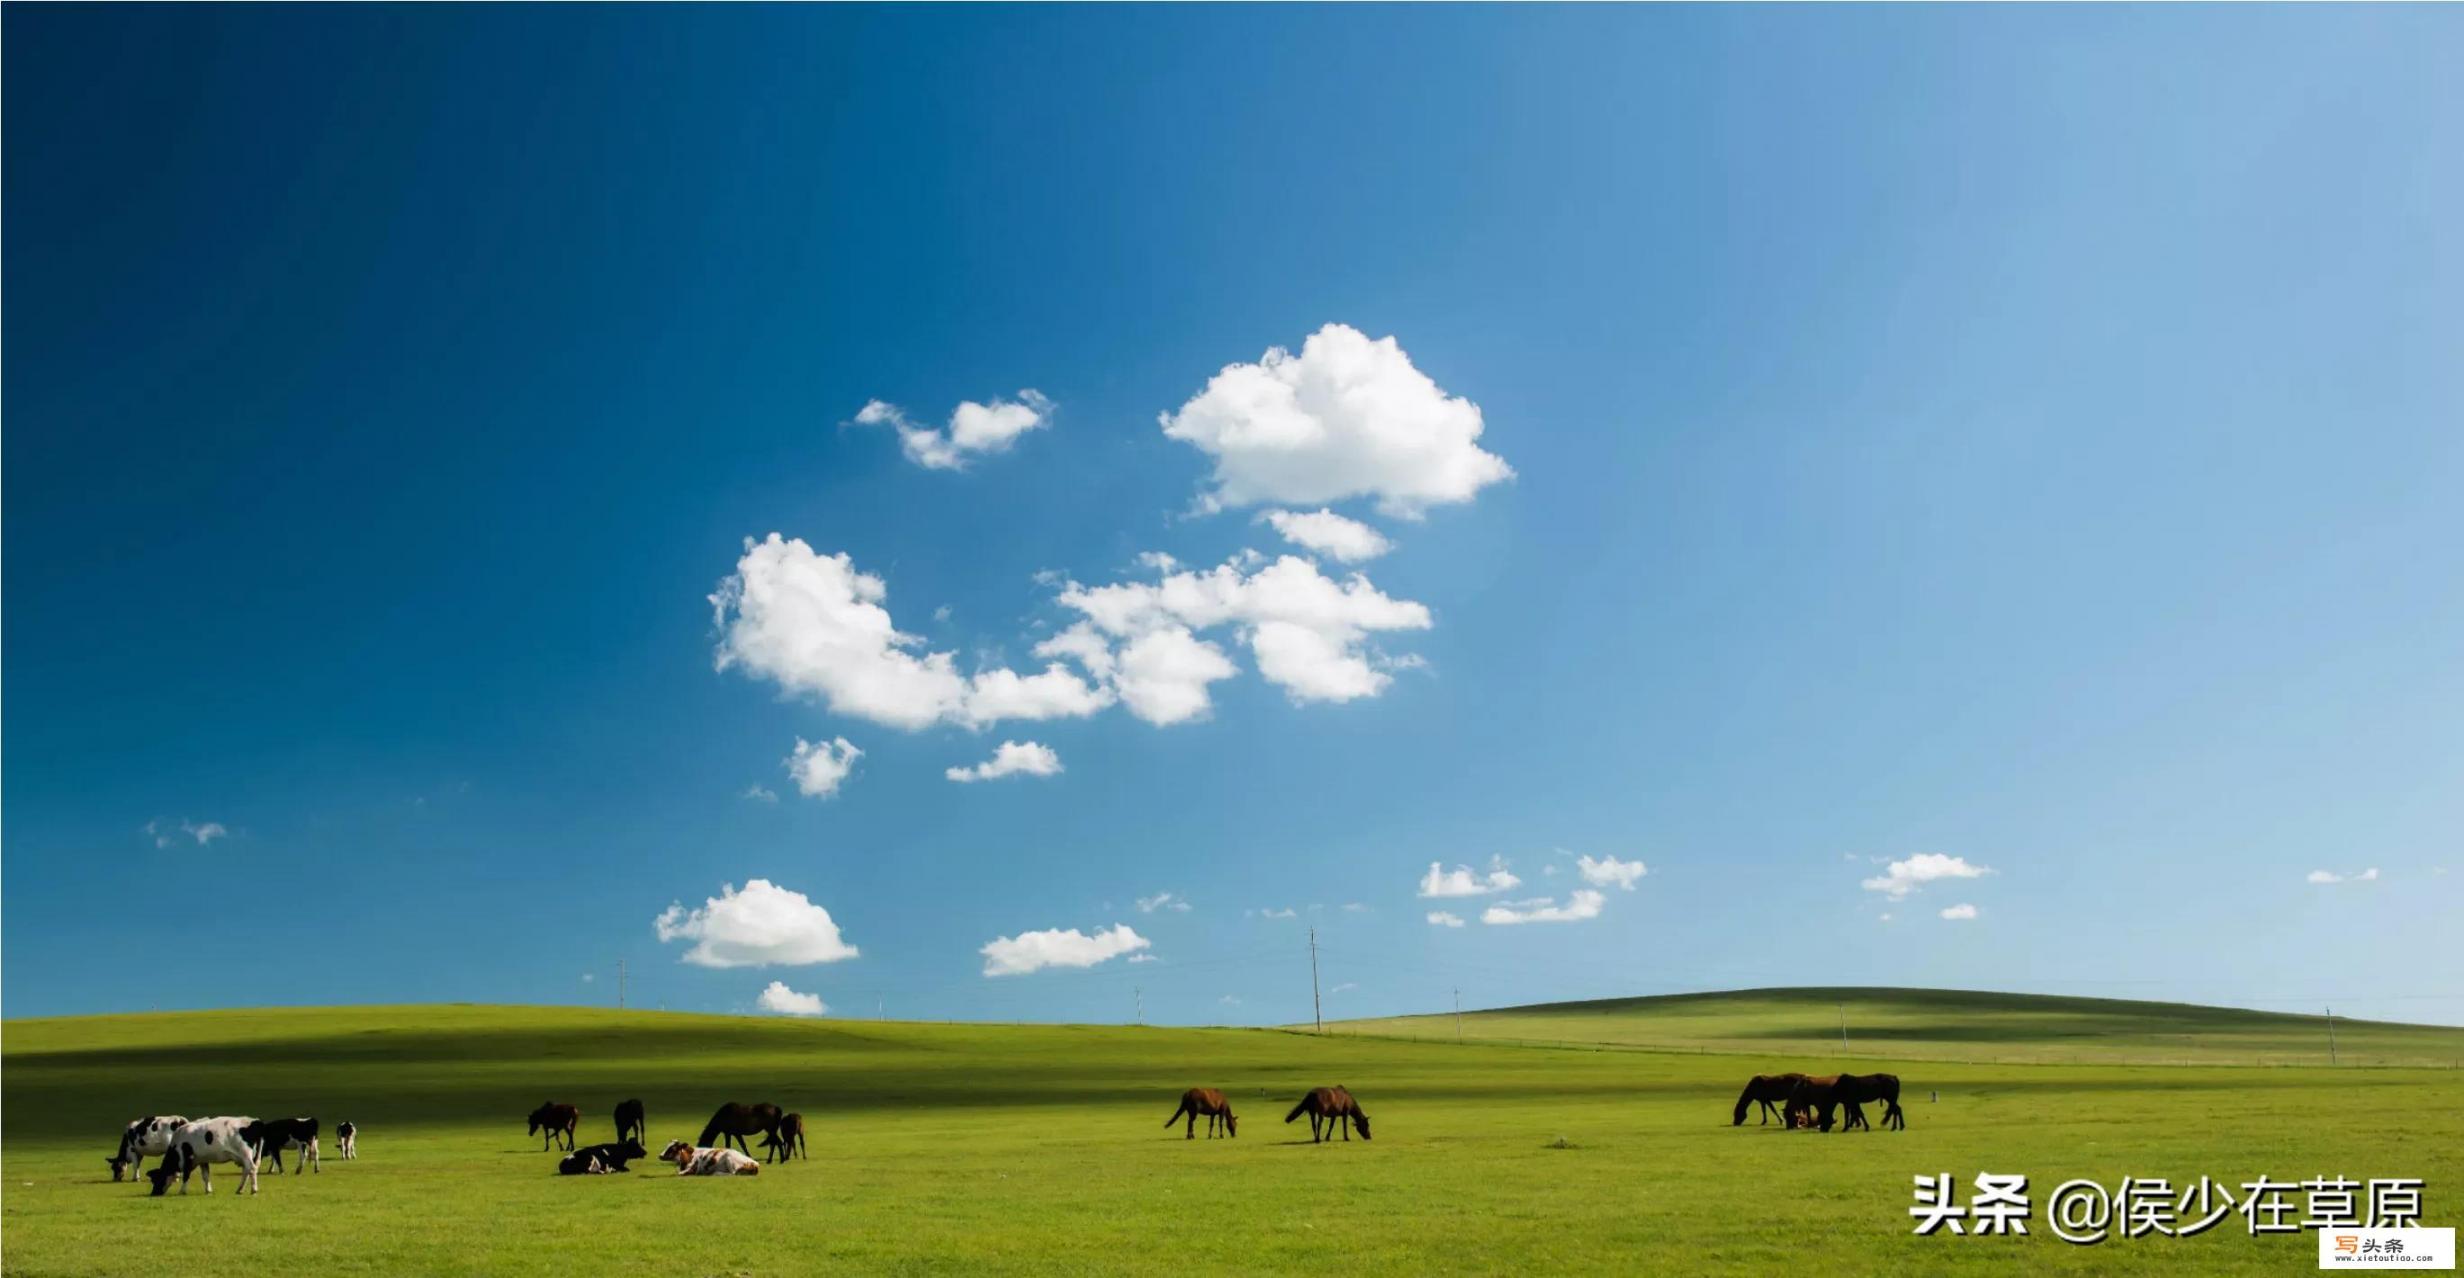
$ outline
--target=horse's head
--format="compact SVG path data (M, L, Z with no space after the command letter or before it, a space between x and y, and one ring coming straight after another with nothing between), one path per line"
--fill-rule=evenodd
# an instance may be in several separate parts
M1370 1122L1365 1113L1356 1109L1352 1116L1352 1120L1358 1133L1364 1141L1371 1138Z

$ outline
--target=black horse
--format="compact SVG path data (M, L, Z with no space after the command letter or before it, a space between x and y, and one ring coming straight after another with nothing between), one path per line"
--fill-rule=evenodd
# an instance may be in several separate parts
M749 1155L751 1151L743 1138L758 1133L774 1142L783 1115L779 1106L766 1103L750 1104L730 1102L720 1106L706 1126L696 1144L702 1147L726 1147L727 1142Z
M630 1139L647 1140L646 1112L644 1104L639 1098L625 1100L617 1105L614 1112L616 1140L620 1142Z
M1795 1085L1808 1077L1800 1072L1774 1075L1756 1075L1749 1080L1736 1103L1731 1125L1741 1125L1750 1108L1758 1104L1761 1109L1761 1122L1766 1125L1776 1105L1786 1102Z

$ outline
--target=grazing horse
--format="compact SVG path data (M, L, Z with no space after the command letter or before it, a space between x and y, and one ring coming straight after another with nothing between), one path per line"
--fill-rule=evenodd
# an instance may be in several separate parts
M803 1116L799 1113L786 1113L779 1121L774 1131L764 1138L765 1150L773 1154L773 1160L782 1162L799 1155L809 1159L809 1151L805 1147L805 1130Z
M1736 1103L1731 1126L1741 1125L1750 1107L1758 1103L1760 1107L1762 1124L1767 1125L1777 1103L1785 1102L1795 1084L1807 1078L1799 1072L1774 1075L1755 1075L1748 1082Z
M628 1099L618 1104L614 1110L615 1138L619 1143L628 1139L647 1139L646 1109L641 1099Z
M782 1112L778 1106L766 1103L748 1105L729 1101L720 1107L706 1126L696 1144L701 1147L725 1147L730 1143L749 1154L750 1150L743 1137L757 1133L774 1138L782 1118Z
M1849 1126L1861 1125L1864 1120L1857 1101L1840 1089L1841 1075L1827 1076L1809 1076L1801 1079L1792 1087L1785 1107L1786 1111L1801 1111L1819 1115L1815 1125L1820 1131L1829 1132L1834 1126L1836 1110L1843 1104L1847 1106Z
M1906 1124L1899 1102L1901 1084L1898 1076L1889 1074L1857 1075L1842 1074L1837 1079L1838 1098L1849 1105L1849 1126L1872 1130L1859 1106L1864 1102L1881 1101L1885 1107L1884 1122L1885 1128L1904 1129Z
M1199 1115L1209 1118L1210 1138L1216 1137L1219 1126L1226 1136L1237 1136L1236 1119L1223 1092L1207 1088L1191 1088L1184 1093L1177 1109L1164 1124L1166 1129L1187 1117L1185 1139L1194 1139L1194 1126Z
M577 1106L549 1101L529 1115L529 1134L543 1134L543 1153L561 1136L568 1151L574 1150L574 1135L578 1129L579 1113Z
M1312 1124L1313 1144L1324 1140L1322 1130L1342 1129L1343 1139L1348 1142L1351 1129L1346 1122L1357 1128L1364 1141L1371 1139L1370 1123L1365 1113L1344 1086L1316 1088L1307 1093L1286 1116L1287 1124L1304 1114L1309 1115Z

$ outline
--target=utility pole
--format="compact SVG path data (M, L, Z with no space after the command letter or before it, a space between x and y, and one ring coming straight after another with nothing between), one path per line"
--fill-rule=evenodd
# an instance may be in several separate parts
M1316 1032L1323 1035L1322 1000L1319 993L1319 980L1314 925L1309 928L1309 943L1312 973L1313 1010L1316 1026Z
M1143 1010L1142 987L1133 987L1133 993L1136 1000L1137 1011L1136 1022L1139 1026L1143 1026Z
M1844 1001L1839 1006L1842 1045L1844 1054L1849 1050L1848 1030L1844 1007Z
M619 964L619 1010L624 1010L626 1006L627 992L627 971L625 959L620 957Z
M1457 1032L1457 1041L1460 1046L1462 1039L1462 1032L1460 998L1460 992L1459 987L1455 987L1454 992L1455 1025Z
M2333 1028L2333 1018L2332 1007L2326 1008L2328 1042L2330 1050L2330 1059L2331 1067L2337 1063L2337 1058Z

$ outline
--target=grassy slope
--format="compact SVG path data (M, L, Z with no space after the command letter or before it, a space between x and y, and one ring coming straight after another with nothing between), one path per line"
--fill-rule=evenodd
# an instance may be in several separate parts
M1460 1021L1465 1039L1610 1045L1654 1050L1838 1055L1844 1009L1852 1051L1869 1058L1942 1061L2326 1066L2330 1062L2325 1018L2167 1003L1935 990L1856 988L1797 988L1606 1000L1465 1012ZM2339 1020L2335 1024L2336 1060L2344 1065L2392 1065L2454 1068L2464 1064L2464 1028ZM1343 1022L1342 1032L1452 1040L1457 1026L1451 1014Z
M10 1275L129 1273L140 1256L216 1255L218 1271L311 1263L319 1273L561 1273L620 1265L702 1273L945 1272L1347 1271L1464 1272L1662 1267L1750 1274L1820 1266L1847 1274L1980 1269L2276 1273L2312 1265L2309 1237L2253 1239L2240 1232L2076 1250L2049 1239L1920 1240L1905 1233L1911 1172L2026 1171L2044 1188L2070 1176L2426 1175L2432 1223L2449 1223L2464 1168L2464 1118L2453 1071L1950 1065L1899 1068L1912 1090L1909 1132L1821 1136L1726 1124L1740 1076L1759 1069L1861 1062L1448 1045L1272 1032L788 1022L564 1009L426 1006L11 1021L0 1032L2 1266ZM305 1180L268 1178L262 1197L154 1200L107 1179L101 1157L127 1118L154 1111L316 1114L363 1124L363 1160ZM608 1137L608 1108L627 1094L647 1098L655 1136L690 1135L719 1100L769 1098L809 1115L815 1158L748 1181L554 1177L520 1116L548 1096L586 1105L585 1141ZM1321 1081L1350 1084L1376 1119L1377 1141L1311 1148L1279 1121L1290 1096ZM1160 1126L1182 1086L1222 1085L1248 1120L1237 1142L1185 1142Z

